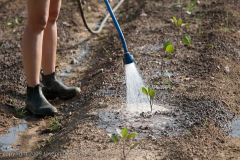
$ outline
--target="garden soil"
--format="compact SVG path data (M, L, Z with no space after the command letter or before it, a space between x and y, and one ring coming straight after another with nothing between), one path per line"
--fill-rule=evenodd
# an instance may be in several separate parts
M120 122L114 125L118 128L128 127L130 132L136 132L144 137L137 137L131 141L141 143L130 152L127 159L183 159L196 160L207 159L214 160L231 159L235 160L240 159L240 137L232 137L233 124L240 114L240 26L240 3L236 0L200 0L191 6L189 1L184 1L181 8L173 8L172 5L178 0L126 0L116 13L117 18L125 36L130 51L134 56L136 65L143 78L144 82L156 91L155 105L170 106L172 112L141 113L140 117L147 125L132 126L128 123ZM22 64L21 47L22 37L27 20L26 2L22 0L0 0L0 137L8 134L10 128L15 127L22 123L23 118L28 123L25 131L18 132L13 136L18 139L9 147L5 147L5 151L0 151L0 159L94 159L121 159L121 146L114 143L107 134L109 133L108 125L101 125L103 121L101 115L104 113L113 111L115 116L111 119L107 114L109 120L119 120L118 112L111 109L117 106L121 107L126 101L125 69L122 61L123 49L115 27L109 19L100 35L91 35L84 26L79 11L77 1L71 0L63 1L60 15L57 23L58 27L57 74L59 79L68 86L81 87L81 93L72 99L65 101L58 99L49 102L58 108L59 114L55 117L35 117L22 109L25 105L26 87L27 85ZM91 27L97 29L98 24L107 12L103 2L96 0L83 1L87 20ZM153 126L147 124L150 116L174 118L175 125L167 124L160 130L161 134L156 137ZM171 17L175 15L177 19L182 18L184 24L190 22L191 26L176 28ZM167 54L163 48L163 43L170 39L176 51ZM181 35L191 35L191 45L186 45L182 42ZM110 5L115 6L118 0L112 0ZM15 152L11 151L14 147L20 149ZM0 144L4 141L0 138Z

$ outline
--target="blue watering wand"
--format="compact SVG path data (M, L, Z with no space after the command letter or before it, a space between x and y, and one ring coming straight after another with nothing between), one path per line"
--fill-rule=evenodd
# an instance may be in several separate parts
M125 65L129 64L134 63L134 60L133 55L131 55L128 51L127 45L123 34L119 25L114 14L110 5L108 1L109 0L104 0L109 12L111 16L115 26L121 39L123 45L124 51L125 52L123 58L123 62Z

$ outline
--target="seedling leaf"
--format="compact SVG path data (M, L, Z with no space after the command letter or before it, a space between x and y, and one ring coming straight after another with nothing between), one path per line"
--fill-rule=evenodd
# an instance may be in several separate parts
M122 137L125 138L127 137L128 131L126 127L125 126L122 132Z
M116 129L117 133L122 137L122 133L123 131L119 129Z
M148 85L148 94L150 94L151 89Z
M23 20L16 18L15 20L16 24L21 24Z
M177 28L178 24L176 18L173 16L173 19L176 26Z
M6 24L6 27L13 26L14 26L14 23L10 21Z
M191 12L189 11L186 11L184 12L188 14L191 15Z
M191 40L190 36L186 35L184 35L182 39L185 44L190 45L191 45Z
M112 140L113 140L118 144L119 144L119 140L116 136L112 134L108 134L109 138L110 136Z
M186 24L182 24L182 26L191 26L191 24L189 23L184 23Z
M146 88L144 87L142 87L142 92L147 95L148 95L148 92Z
M171 40L169 40L164 43L164 47L163 47L165 51L168 45L171 45Z
M127 140L136 136L138 134L134 132L132 133L130 133L126 138Z
M149 94L150 94L151 99L153 100L155 96L155 91L153 90L151 90Z
M181 5L177 3L176 3L172 5L172 7L179 8L181 7Z
M135 143L131 145L130 150L131 150L136 147L139 143Z
M173 51L174 51L175 48L171 45L168 45L166 49L166 52L169 53Z
M37 145L38 149L41 149L41 147L38 143Z
M181 17L178 21L178 26L181 26L182 22L182 21Z

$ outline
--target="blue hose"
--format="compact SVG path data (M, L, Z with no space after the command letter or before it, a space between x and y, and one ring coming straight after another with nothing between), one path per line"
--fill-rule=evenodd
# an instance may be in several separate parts
M110 5L108 1L109 0L105 0L106 5L111 16L115 26L121 39L123 46L125 54L124 53L123 61L125 65L128 64L133 63L134 61L133 57L128 51L127 45L123 34L117 21Z

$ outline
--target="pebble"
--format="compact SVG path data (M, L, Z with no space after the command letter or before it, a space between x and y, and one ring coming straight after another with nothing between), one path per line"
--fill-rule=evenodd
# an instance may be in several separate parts
M53 136L54 134L53 133L49 133L49 136Z
M228 66L224 66L226 67L224 68L227 73L231 72L230 71L229 67Z
M140 16L143 17L149 16L144 12L142 12Z
M38 143L45 142L45 139L42 139L38 141Z
M87 114L90 116L97 116L99 114L96 112L91 112Z
M98 103L98 104L100 108L104 108L108 107L108 104L101 102Z
M78 61L74 58L73 58L70 63L71 64L78 64Z

